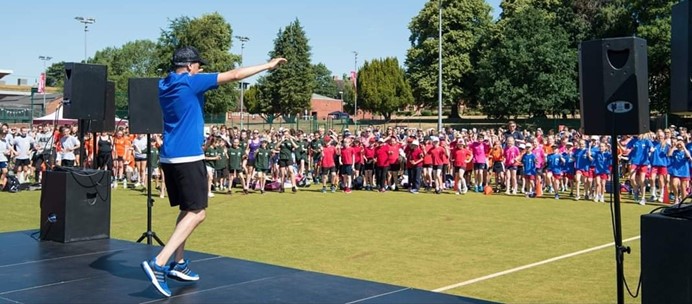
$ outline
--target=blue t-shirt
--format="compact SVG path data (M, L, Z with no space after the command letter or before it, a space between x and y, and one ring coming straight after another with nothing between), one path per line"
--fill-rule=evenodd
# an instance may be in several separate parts
M547 156L547 162L548 170L554 174L558 174L556 175L562 174L563 169L562 164L563 160L562 159L562 155L560 154L552 153Z
M588 171L590 166L591 166L591 161L588 157L587 153L588 149L579 149L574 152L573 157L575 161L575 166L576 170L584 171Z
M610 166L612 163L612 156L610 152L603 152L599 151L594 154L593 155L595 170L595 174L599 175L604 174L610 174Z
M159 99L162 111L164 125L163 144L160 150L160 163L184 163L197 161L205 159L202 147L204 143L204 120L203 116L204 104L204 92L218 88L217 80L218 74L214 73L203 73L192 75L186 73L180 74L170 73L167 77L159 81Z
M689 166L689 162L684 152L680 150L675 150L670 158L670 165L668 169L670 175L675 177L690 178Z
M668 160L667 153L670 146L671 145L664 145L663 146L661 142L656 141L655 143L654 141L654 149L655 149L653 153L651 153L651 162L652 166L663 167L669 166L668 165Z
M566 173L571 174L575 174L576 171L575 166L575 162L573 157L571 153L565 152L564 152L562 156L565 161L563 163L563 171Z
M536 170L536 158L534 154L532 153L526 153L522 158L522 163L524 167L523 171L525 175L529 176L536 175L537 171Z
M646 139L632 138L627 144L627 149L630 149L629 158L631 164L639 166L645 166L650 164L649 159L649 154L652 147L653 149L653 145L650 140Z

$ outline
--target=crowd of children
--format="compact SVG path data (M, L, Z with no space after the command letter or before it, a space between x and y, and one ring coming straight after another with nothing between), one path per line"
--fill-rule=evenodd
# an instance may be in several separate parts
M209 196L219 193L231 193L233 188L242 189L242 193L290 190L295 193L302 186L318 184L322 192L362 190L383 192L404 189L414 194L422 190L438 194L446 192L464 194L470 189L477 192L489 191L531 197L546 191L556 199L568 195L578 201L583 198L605 203L605 193L614 188L610 184L612 166L617 163L625 181L624 189L628 190L636 202L643 205L649 200L663 202L669 194L673 202L678 202L689 194L692 137L685 128L672 127L636 136L622 136L617 139L617 156L611 154L611 137L583 135L577 130L562 127L545 133L540 129L519 131L514 121L505 128L482 130L448 128L440 131L398 127L377 128L368 126L352 131L318 130L314 134L292 129L244 130L222 126L211 126L204 146L209 182ZM135 187L144 186L147 172L147 149L151 148L153 178L162 198L165 194L164 177L158 167L158 148L164 139L157 135L151 135L149 144L146 136L129 134L126 127L121 127L114 133L87 134L83 144L76 138L76 126L62 126L55 131L50 125L16 129L4 124L0 129L0 186L4 186L9 169L22 182L40 181L42 172L53 165L94 167L113 171L113 187L130 182Z

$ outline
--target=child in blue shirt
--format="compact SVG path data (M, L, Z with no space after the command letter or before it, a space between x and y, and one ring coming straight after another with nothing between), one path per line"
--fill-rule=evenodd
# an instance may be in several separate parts
M532 146L529 142L526 145L526 151L521 160L524 168L524 174L523 178L525 183L528 187L526 197L535 197L535 181L537 172L536 167L536 159L535 155L531 151Z
M551 184L555 192L555 199L559 199L559 182L561 178L563 170L563 165L564 161L557 145L553 144L551 147L553 153L547 156L547 164L548 168L547 177L549 184Z
M612 154L608 150L608 146L604 143L600 143L598 152L593 155L593 159L595 167L596 185L596 193L594 198L594 202L604 202L605 184L608 179L611 172L610 168L612 163ZM616 189L616 184L612 186Z
M673 139L673 143L668 153L670 164L669 168L668 168L672 184L672 190L674 194L676 204L681 202L687 195L686 185L690 178L690 165L689 163L691 158L689 150L686 148L681 136L676 139Z

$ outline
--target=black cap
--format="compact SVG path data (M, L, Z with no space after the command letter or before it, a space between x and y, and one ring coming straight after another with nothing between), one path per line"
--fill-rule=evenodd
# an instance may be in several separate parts
M175 51L173 57L172 62L174 66L184 66L190 63L200 63L200 65L207 65L207 62L201 58L199 51L195 48L191 46L186 46L180 48Z

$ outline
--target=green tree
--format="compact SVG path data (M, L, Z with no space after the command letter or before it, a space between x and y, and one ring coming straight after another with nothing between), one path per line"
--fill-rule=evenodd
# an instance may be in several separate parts
M116 90L116 108L121 109L127 109L127 104L128 78L156 77L161 74L157 70L157 63L158 61L155 43L149 40L136 40L138 41L129 42L120 47L110 47L100 50L95 53L94 57L89 59L89 63L106 65L108 68L108 79L115 82Z
M483 0L442 0L443 62L443 103L451 106L450 117L458 117L458 104L464 100L474 101L477 94L475 68L474 64L477 58L480 39L489 28L492 22L491 7ZM417 103L428 106L437 105L438 95L438 29L439 25L438 14L438 0L432 0L427 2L422 10L409 23L411 48L408 50L406 59L407 75Z
M331 72L323 63L320 63L312 66L314 72L316 76L316 87L314 93L318 94L332 98L339 98L339 90Z
M410 86L405 79L405 71L400 67L397 58L388 58L380 60L366 61L360 71L357 80L359 102L357 106L361 109L382 114L386 120L390 120L393 113L413 103L413 97Z
M180 17L170 21L169 27L162 32L158 42L158 67L166 72L171 69L171 58L175 49L184 46L194 46L199 50L203 58L208 61L209 65L205 67L205 71L217 71L222 72L232 69L239 63L240 59L238 55L228 53L232 45L232 28L219 13L212 13L196 18ZM236 86L226 85L206 93L205 113L218 114L227 112L230 108L234 107L239 95Z
M482 112L491 117L505 117L526 114L536 117L541 117L547 114L567 114L575 107L573 101L578 97L575 72L577 60L575 50L569 47L569 37L565 30L550 19L545 10L530 7L526 7L500 23L481 55L478 72L479 76L480 97L483 101Z
M311 62L311 54L308 39L299 21L296 19L285 28L280 29L274 42L274 49L268 53L270 58L283 57L289 61L280 68L270 72L266 77L266 81L261 87L263 102L269 103L261 108L270 109L272 114L280 114L289 120L294 119L295 115L302 112L306 109L310 109L310 101L316 85L316 79Z
M636 0L632 2L633 15L636 21L637 25L636 35L647 40L648 50L649 93L650 105L651 110L665 113L669 111L670 92L671 38L672 6L679 1L670 0L658 1L652 1Z
M352 115L355 115L355 88L353 83L353 79L349 76L344 73L342 77L343 81L341 87L339 87L340 93L341 91L339 98L342 98L344 111Z
M57 87L62 88L64 84L65 72L64 66L65 62L61 61L62 62L56 62L48 66L46 73L46 86L51 87Z

